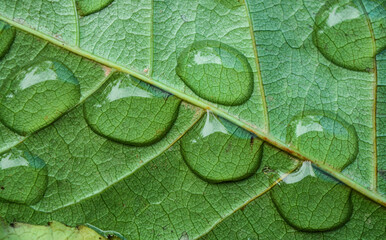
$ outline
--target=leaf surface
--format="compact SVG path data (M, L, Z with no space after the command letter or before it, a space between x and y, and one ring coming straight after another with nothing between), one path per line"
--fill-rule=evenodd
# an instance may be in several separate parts
M385 234L382 222L385 202L385 88L385 5L379 1L259 1L213 0L191 1L136 1L116 0L90 4L81 0L50 1L36 0L8 1L0 0L0 37L8 38L6 44L0 45L0 102L2 106L0 130L1 183L11 175L44 168L45 178L21 190L23 194L10 191L27 182L27 177L1 187L8 194L0 195L0 215L10 222L23 222L39 224L54 220L73 226L87 223L97 227L122 233L128 239L228 238L269 237L274 236L288 238L335 237L345 233L359 239L360 235L376 238ZM275 200L276 184L282 180L291 187L283 187L284 196L294 196L287 200ZM299 160L312 162L312 168L304 176L291 181L303 171ZM38 187L46 186L42 194L31 201L23 202ZM315 190L298 190L308 176ZM303 209L308 217L289 220L302 212L292 212L293 208ZM40 159L45 163L38 169L31 159ZM323 220L325 215L338 220ZM77 84L66 89L63 84ZM259 215L266 207L267 215ZM26 131L19 131L20 122ZM51 66L43 70L36 66ZM328 208L330 215L320 210ZM335 200L337 208L330 207Z

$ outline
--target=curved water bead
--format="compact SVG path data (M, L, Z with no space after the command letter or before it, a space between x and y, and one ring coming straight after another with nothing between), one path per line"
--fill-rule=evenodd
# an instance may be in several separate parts
M273 202L279 213L287 223L296 229L302 231L308 231L312 232L319 231L327 231L339 228L349 221L352 213L351 189L325 174L316 168L313 168L310 162L303 162L303 166L295 172L290 174L281 182L270 191Z
M253 73L247 58L237 50L223 43L216 41L197 41L182 51L178 58L178 62L176 71L179 76L194 93L203 98L209 101L225 105L239 105L247 101L251 96L253 89Z
M46 126L51 123L76 104L77 104L80 98L80 87L78 81L70 70L66 66L59 62L47 60L33 64L22 69L12 78L6 80L0 89L1 96L0 113L0 119L5 125L21 135L26 135L36 131Z
M257 138L249 132L235 125L208 112L181 140L181 152L184 159L191 170L200 177L205 180L211 182L237 181L246 178L255 173L259 166L261 161L263 146L263 141Z
M77 7L79 15L84 16L86 16L99 11L105 8L113 2L115 0L76 0Z
M292 119L287 128L286 142L295 147L303 153L309 156L319 160L339 170L342 169L354 161L358 153L358 140L355 128L337 115L329 112L317 111L306 111L297 116Z
M8 52L11 46L14 41L16 33L15 29L8 24L0 20L0 59Z
M12 150L0 155L0 198L4 200L24 204L31 205L39 201L43 196L46 190L48 181L46 164L43 160L36 156L34 156L30 153L26 151L16 150Z
M103 136L115 141L127 144L141 146L149 145L158 141L165 136L172 126L178 114L178 108L181 100L159 89L131 77L127 77L122 74L115 74L98 92L89 98L84 105L84 114L87 122L93 131Z
M314 43L321 53L332 62L339 66L353 70L362 71L368 71L373 68L374 57L376 53L373 40L363 7L359 1L343 0L333 0L326 3L316 15L313 36Z

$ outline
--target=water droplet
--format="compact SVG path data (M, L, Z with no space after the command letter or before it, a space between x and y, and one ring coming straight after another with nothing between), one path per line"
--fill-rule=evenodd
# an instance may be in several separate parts
M47 175L47 168L45 162L37 156L32 156L28 151L12 150L1 155L0 156L0 198L7 201L31 205L39 201L43 196L46 190L48 178Z
M0 114L0 119L5 125L21 135L26 135L36 131L46 126L51 123L76 104L77 104L80 98L80 87L78 81L70 70L61 63L54 61L42 61L25 68L17 73L14 78L5 81L0 90L1 95Z
M286 142L295 147L303 153L309 156L319 160L339 170L342 169L354 161L358 153L358 141L356 132L354 127L335 114L329 112L313 111L307 111L297 116L292 119L287 128Z
M333 0L326 3L316 15L313 36L314 43L322 54L328 59L339 66L353 70L362 71L373 68L373 60L375 53L373 46L373 42L372 38L366 17L359 2L348 0Z
M93 131L103 136L115 141L127 144L141 146L152 144L161 139L171 128L178 114L180 99L154 87L131 77L127 77L122 74L115 74L105 86L87 100L84 106L84 114L87 122Z
M0 59L7 53L11 46L14 40L16 33L15 29L8 24L0 20Z
M270 191L271 197L279 213L287 223L296 229L302 231L329 231L341 227L350 219L352 212L351 189L333 179L316 168L313 168L310 162L303 162L301 168L295 172L290 174L281 182Z
M231 123L208 112L181 140L181 152L185 161L192 171L200 177L207 181L212 182L236 181L246 178L255 173L259 166L262 156L263 142L247 131Z
M79 15L84 16L86 16L99 11L103 9L112 3L115 0L97 0L99 1L91 0L76 0L77 7Z
M191 90L199 96L209 101L225 105L240 105L249 99L253 90L253 73L246 57L237 50L223 43L216 41L198 41L182 51L179 57L176 72Z

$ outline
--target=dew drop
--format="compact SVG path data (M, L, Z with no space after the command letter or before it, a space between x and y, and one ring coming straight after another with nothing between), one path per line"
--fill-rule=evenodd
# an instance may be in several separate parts
M240 105L249 99L252 93L253 87L253 73L246 57L237 50L223 43L216 41L198 41L182 51L178 58L178 62L176 72L185 83L197 95L209 101L225 105Z
M209 112L181 139L181 153L186 163L193 172L203 179L209 182L214 182L235 181L244 179L255 173L259 166L262 157L263 141L257 138L249 132L221 118L219 118Z
M48 178L47 175L47 168L45 162L37 156L34 156L30 153L26 151L16 150L12 150L1 155L0 156L0 198L7 201L31 205L39 201L43 196L46 190Z
M290 174L281 182L270 191L271 197L275 206L279 213L286 222L297 230L310 232L319 231L329 231L341 227L350 219L352 212L351 189L342 184L331 177L325 174L316 168L313 168L310 162L303 162L302 167L295 172Z
M8 24L0 20L0 59L7 53L11 46L14 40L16 32L15 29Z
M286 142L298 149L301 152L311 157L318 159L328 165L340 170L342 169L354 161L358 153L358 143L357 134L354 127L335 114L329 112L315 111L308 111L310 112L305 112L293 118L287 128Z
M359 2L348 0L333 0L326 3L316 15L313 36L314 43L321 53L332 62L339 66L349 69L359 71L366 71L373 68L373 60L375 53L373 46L373 41L366 17Z
M92 130L98 134L115 141L136 146L143 146L152 144L158 141L167 134L177 117L180 99L152 86L131 77L127 77L122 74L115 74L99 91L88 99L84 106L84 112L85 118Z
M76 104L77 104L80 98L80 87L78 81L70 70L61 63L54 61L42 61L25 68L17 73L13 78L6 80L0 89L1 98L0 109L0 119L2 123L16 132L22 135L26 135L36 131L46 126L51 123Z
M99 11L103 9L112 3L115 0L76 0L77 7L79 15L84 16L86 16Z

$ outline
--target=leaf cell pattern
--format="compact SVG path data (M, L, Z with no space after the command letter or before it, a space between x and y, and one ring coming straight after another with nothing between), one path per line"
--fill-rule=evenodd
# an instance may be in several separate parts
M385 229L380 227L385 209L384 178L377 168L383 169L383 80L385 37L385 5L378 1L356 0L315 2L311 1L284 1L278 4L268 1L134 1L117 0L95 1L64 1L44 6L44 14L55 16L58 25L46 28L47 18L33 18L43 0L4 1L0 4L0 159L0 215L9 221L37 224L55 220L74 226L87 223L93 229L108 229L112 234L130 239L170 239L187 238L220 239L231 236L235 239L294 236L300 238L340 236L344 231L359 239L361 235L374 239L385 234ZM266 209L267 215L261 216L261 209ZM14 232L3 226L2 231ZM368 227L357 230L364 223Z

